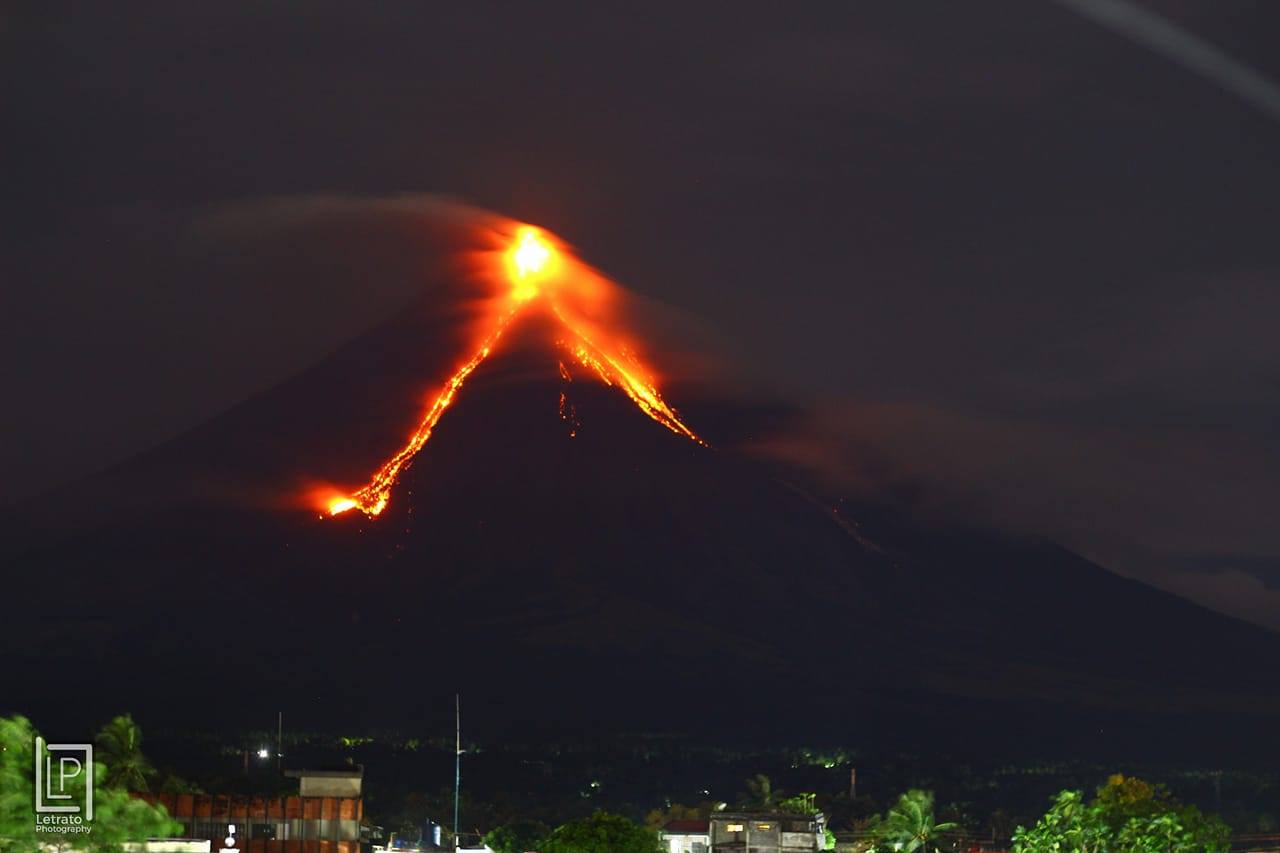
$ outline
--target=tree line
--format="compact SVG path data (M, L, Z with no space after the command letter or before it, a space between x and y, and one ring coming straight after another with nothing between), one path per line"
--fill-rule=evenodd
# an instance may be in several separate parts
M0 718L0 853L47 853L51 848L119 852L125 842L177 835L181 828L162 807L150 805L132 794L154 790L198 791L173 773L160 773L142 752L142 732L128 714L112 718L96 735L93 785L96 817L91 833L64 839L36 833L34 822L34 769L37 730L23 717ZM1012 828L1010 846L1016 853L1227 853L1231 831L1220 818L1178 801L1162 786L1124 775L1112 775L1089 796L1080 790L1061 790L1035 824ZM649 812L642 822L603 810L553 827L533 819L511 820L483 834L483 841L498 853L661 853L660 830L669 820L706 819L729 804L706 802L691 806L674 804ZM848 849L856 853L953 853L960 849L958 837L965 828L956 821L938 819L932 792L913 788L900 795L886 811L860 818L848 830ZM767 775L758 774L746 780L735 805L742 810L814 815L822 809L816 793L789 794L778 789ZM406 812L400 829L411 831L422 826ZM835 848L836 838L829 830L823 841L827 849Z

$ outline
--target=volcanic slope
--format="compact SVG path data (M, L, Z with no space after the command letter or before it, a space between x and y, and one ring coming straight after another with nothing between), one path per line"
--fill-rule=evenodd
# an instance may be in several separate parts
M216 718L210 698L226 688L264 708L306 703L310 713L336 722L425 719L459 688L491 719L545 724L803 731L885 737L922 724L942 734L1013 739L1042 724L1056 727L1055 739L1089 739L1095 731L1171 733L1219 720L1242 720L1241 733L1276 708L1280 637L1115 575L1046 541L920 521L898 510L867 504L836 514L822 501L733 451L700 445L646 417L629 399L554 345L554 330L536 313L513 327L499 349L476 370L395 487L395 498L376 519L354 512L331 518L281 496L303 493L311 479L357 484L413 430L435 366L454 352L449 323L426 300L296 377L142 457L33 503L19 513L28 531L6 556L6 573L29 600L47 600L55 582L58 605L19 613L1 651L7 668L31 685L32 697L56 695L66 666L81 674L88 694L112 710L160 696ZM686 385L666 394L694 429L715 404ZM74 525L48 524L67 505L78 508Z

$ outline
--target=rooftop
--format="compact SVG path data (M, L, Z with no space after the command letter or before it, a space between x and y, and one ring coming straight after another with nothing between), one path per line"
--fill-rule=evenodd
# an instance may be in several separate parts
M751 820L756 821L765 820L769 821L788 820L792 821L803 820L823 820L824 816L821 812L813 813L806 813L771 811L736 811L734 812L717 812L712 815L711 820Z
M312 769L292 769L284 771L284 776L292 778L363 778L363 765L357 765L353 767Z

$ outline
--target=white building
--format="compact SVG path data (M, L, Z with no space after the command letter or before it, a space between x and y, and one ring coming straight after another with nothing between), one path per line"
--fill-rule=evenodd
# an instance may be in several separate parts
M663 828L659 836L670 853L707 853L710 849L710 824L708 820L691 819L693 820L671 820Z

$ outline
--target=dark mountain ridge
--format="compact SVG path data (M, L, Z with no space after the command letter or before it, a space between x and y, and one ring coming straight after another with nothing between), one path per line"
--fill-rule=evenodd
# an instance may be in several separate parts
M375 520L354 512L326 520L296 501L311 476L356 485L404 438L420 413L427 365L450 364L456 323L423 304L339 350L323 363L141 458L19 509L27 536L13 536L5 566L17 599L42 603L18 612L0 655L25 688L14 704L65 708L66 672L74 672L88 703L115 709L166 702L194 721L258 718L279 706L332 725L378 725L440 718L458 688L489 726L740 731L762 737L924 739L1002 746L1023 742L1080 748L1177 748L1188 736L1241 750L1280 708L1280 637L1109 572L1047 541L919 520L900 510L865 503L834 513L820 500L730 450L704 448L647 419L624 395L568 363L535 317L523 322L470 380L398 485L389 508ZM676 406L695 391L678 387L667 395Z

